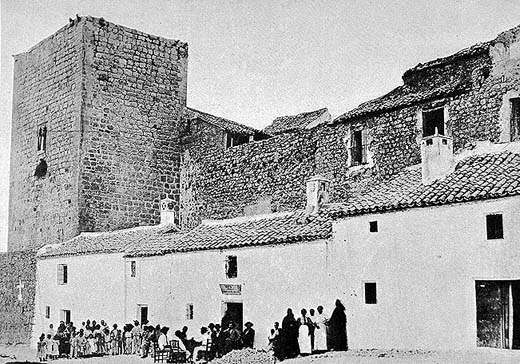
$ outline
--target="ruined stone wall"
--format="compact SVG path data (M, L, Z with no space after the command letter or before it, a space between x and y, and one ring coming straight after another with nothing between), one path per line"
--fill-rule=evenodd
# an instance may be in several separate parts
M33 250L27 250L3 253L0 253L0 343L26 343L30 340L34 311L34 301L36 286L36 252ZM18 285L23 284L21 299L20 301Z
M223 150L208 149L203 153L197 153L188 149L184 153L183 168L190 168L189 181L182 183L191 188L182 190L181 203L196 193L196 201L190 204L196 203L202 218L230 218L242 215L248 211L264 213L289 210L293 208L305 206L305 182L315 172L314 157L316 149L316 140L311 130L297 134L278 136L266 140L249 143Z
M82 61L83 56L82 33L76 26L66 26L25 53L15 56L11 150L9 224L8 250L12 251L52 243L56 243L74 236L78 233L78 191L79 155ZM40 127L47 127L46 151L37 151L37 134ZM42 178L38 178L33 175L40 159L44 159L48 165L48 173Z
M182 111L186 104L187 58L187 44L150 35L93 18L82 19L86 47L83 125L81 185L80 190L80 226L83 231L113 230L135 226L159 223L159 199L166 196L179 201L179 157L177 125Z

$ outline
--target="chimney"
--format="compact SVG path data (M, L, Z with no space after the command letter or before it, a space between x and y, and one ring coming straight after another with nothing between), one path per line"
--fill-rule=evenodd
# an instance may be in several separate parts
M453 147L452 138L443 135L439 135L436 127L435 130L435 135L424 137L421 142L422 179L423 185L429 185L435 181L443 178L452 172L454 168Z
M176 216L177 214L175 210L175 201L169 198L165 198L160 201L160 224L163 225L176 225Z
M321 207L329 201L329 196L330 180L320 175L317 175L310 178L307 182L306 194L307 198L307 205L306 210L308 214L312 215L318 213Z

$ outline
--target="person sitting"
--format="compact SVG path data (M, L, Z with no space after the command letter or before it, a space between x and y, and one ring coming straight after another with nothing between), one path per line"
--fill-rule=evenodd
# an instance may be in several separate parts
M200 353L204 353L208 347L208 343L211 343L211 334L207 328L205 327L201 327L200 334L201 334L196 340L195 338L195 343L197 344L194 349L193 355L193 359L198 362ZM205 359L207 358L202 358Z
M183 334L180 330L176 330L178 331L175 331L176 340L178 343L178 347L174 348L175 350L176 351L185 353L186 357L186 361L187 360L191 358L191 354L187 349L182 340Z
M255 330L251 327L253 327L253 323L249 322L246 322L245 325L246 329L244 331L242 335L242 342L244 347L247 348L253 348L255 335Z
M169 328L165 326L160 329L160 334L157 342L159 350L162 351L168 346L168 341L167 334L169 330Z

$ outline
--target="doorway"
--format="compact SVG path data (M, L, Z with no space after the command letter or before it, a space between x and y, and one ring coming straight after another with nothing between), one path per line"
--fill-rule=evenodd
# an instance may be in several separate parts
M138 319L141 325L144 325L148 323L148 305L138 305Z
M477 346L508 349L520 349L520 280L515 281L476 281L477 335Z
M63 309L61 310L60 311L60 321L64 321L66 324L70 322L71 322L71 312L72 311Z
M242 331L243 321L243 302L223 302L223 315L221 323L223 329L227 328L230 322L234 322L236 324L236 328Z

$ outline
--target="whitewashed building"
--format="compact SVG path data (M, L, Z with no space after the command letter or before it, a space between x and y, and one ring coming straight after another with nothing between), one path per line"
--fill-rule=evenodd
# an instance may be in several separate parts
M146 320L176 329L186 325L194 335L200 326L219 321L226 312L240 323L252 320L257 331L255 347L265 346L268 330L275 321L280 321L289 306L296 312L323 304L330 315L335 298L341 298L347 309L347 334L350 348L393 348L472 349L478 346L520 348L520 151L518 143L502 144L452 157L451 139L436 134L422 142L423 163L406 169L391 178L371 186L340 204L317 205L326 199L328 184L324 178L312 178L308 190L308 210L202 223L191 231L180 231L168 222L168 203L162 205L165 224L104 233L84 233L56 247L43 248L39 255L35 321L33 335L34 339L51 323L65 318L76 323L90 319L121 323Z

